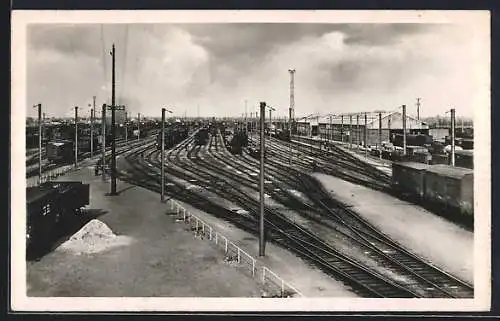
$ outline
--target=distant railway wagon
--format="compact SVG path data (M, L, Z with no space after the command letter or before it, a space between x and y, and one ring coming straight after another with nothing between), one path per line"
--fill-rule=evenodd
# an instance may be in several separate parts
M406 145L409 146L429 146L429 148L432 144L432 136L420 134L407 134L406 137ZM392 138L392 142L394 146L402 147L404 144L404 135L400 134L394 134Z
M47 143L46 148L46 155L49 162L58 163L62 163L71 162L74 158L74 154L73 141L65 140L59 141L52 141Z
M89 184L85 184L77 181L62 181L60 182L47 182L35 187L30 187L26 188L27 219L26 239L28 248L41 246L45 246L46 241L50 240L57 233L59 228L63 227L65 222L73 216L78 214L82 208L89 204Z
M196 145L205 145L208 141L209 137L209 133L208 128L202 128L197 132L195 136L195 140L194 140Z
M248 135L244 131L240 131L238 132L237 132L233 135L226 136L226 145L230 152L234 154L241 154L243 148L247 146L248 144Z
M412 162L394 162L392 168L392 183L394 190L400 193L425 202L432 205L437 205L443 208L457 212L465 216L473 216L473 171L469 169L451 166L442 164L436 165L429 165Z
M186 138L187 138L188 134L188 129L182 126L173 126L166 129L165 128L164 140L165 148L167 149L171 148ZM156 146L159 151L161 148L161 131L157 136L156 142Z

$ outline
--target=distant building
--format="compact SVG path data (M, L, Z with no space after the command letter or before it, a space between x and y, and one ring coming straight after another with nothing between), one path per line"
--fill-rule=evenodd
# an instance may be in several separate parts
M367 122L365 127L365 113L353 114L348 114L340 116L327 116L311 115L302 119L298 118L296 121L297 134L305 136L313 136L345 142L352 142L352 144L375 145L379 145L379 135L380 133L383 141L393 141L394 135L403 133L403 121L401 111L381 113L381 127L379 124L379 113L366 113ZM408 134L429 134L429 126L425 123L407 114L406 119L406 130ZM382 130L379 133L379 126ZM365 140L365 132L366 134L366 143Z

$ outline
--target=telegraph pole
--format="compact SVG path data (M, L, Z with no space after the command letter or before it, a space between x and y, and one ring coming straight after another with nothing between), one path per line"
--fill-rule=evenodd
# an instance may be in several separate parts
M451 109L451 166L455 166L455 109L453 109L455 108Z
M90 145L91 155L90 153L91 158L93 158L93 154L94 148L93 144L94 142L94 138L93 134L94 130L94 126L95 108L96 96L93 96L93 107L91 110L91 122L90 141Z
M352 114L350 114L349 117L349 123L350 121L349 126L349 149L352 149Z
M290 98L289 117L289 124L290 140L292 135L293 125L295 120L294 101L294 77L296 70L294 69L289 69L290 77Z
M417 120L419 120L420 104L420 102L421 98L417 98L417 104L416 102L417 108Z
M165 113L166 109L162 107L162 115L161 136L161 202L163 203L165 199L165 179L164 164L165 158L164 160L165 154L164 156L165 148L165 141L164 143L165 135Z
M101 145L102 151L102 179L104 183L106 181L105 166L106 161L105 157L106 141L106 104L102 104L102 119L101 123L102 137Z
M333 141L333 135L332 120L332 115L330 115L329 118L330 122L329 133L329 140L332 141Z
M247 133L247 125L248 127L247 120L247 101L245 98L245 120L244 120L245 122L244 127L245 125L244 129L245 127L245 133Z
M127 145L128 139L128 126L127 128L128 118L126 110L125 112L125 142Z
M379 157L381 161L382 159L382 126L382 114L383 113L379 112Z
M116 141L115 143L116 138L115 117L115 44L112 45L112 50L111 54L112 58L112 87L111 116L111 140L112 138L111 155L111 195L116 195Z
M264 164L265 142L264 128L265 124L265 112L266 102L260 102L260 215L259 228L260 232L259 243L259 256L265 256L265 247L264 214Z
M403 135L403 154L405 157L407 153L406 142L406 105L402 105L402 111Z
M140 113L138 113L138 124L137 126L138 130L137 141L139 141L140 133Z
M367 135L367 114L365 111L364 116L364 126L365 124L364 133L364 141L365 153L365 157L367 157L368 152Z
M42 106L40 102L39 104L32 106L38 108L38 159L38 171L39 181L41 184L42 174Z
M344 142L343 139L344 135L343 128L343 115L341 115L341 140L342 144Z
M78 163L78 125L77 127L78 119L78 107L76 106L74 107L75 111L75 132L74 155L75 159L74 162L75 168L77 167Z
M360 139L359 122L359 114L356 114L356 148L358 151L359 147Z

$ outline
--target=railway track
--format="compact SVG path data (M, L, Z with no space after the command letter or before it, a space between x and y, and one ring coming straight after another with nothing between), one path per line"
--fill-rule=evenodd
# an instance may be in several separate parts
M137 142L136 140L125 143L124 139L117 140L116 149L117 147L117 155L125 151L130 148L133 148L142 144L146 141L152 139L150 136ZM35 156L35 165L32 160L26 160L26 169L27 167L26 176L27 179L38 175L38 166L36 163L38 159L38 152L36 152ZM42 158L42 174L69 164L57 164L51 163L46 159ZM90 152L86 152L78 155L78 160L81 161L85 159L90 157ZM106 156L108 160L111 152L111 147L106 147ZM101 155L101 150L95 151L95 155ZM46 156L45 155L45 151L42 151L42 157Z
M323 210L323 213L333 220L336 225L341 224L351 232L354 240L370 248L371 251L383 256L392 262L391 267L396 268L403 269L408 273L417 277L428 284L426 291L426 295L433 297L440 297L444 294L449 297L472 298L474 293L473 286L453 276L418 257L410 252L378 230L369 223L347 207L339 202L333 200L323 188L319 182L309 176L304 174L296 169L292 169L293 175L300 177L300 181L309 197L317 206Z
M373 285L373 274L366 275L367 271L358 268L357 272L350 270L341 264L352 264L348 258L335 251L327 244L313 235L287 220L280 214L270 209L266 208L267 216L271 215L271 220L267 222L272 228L273 233L272 240L284 246L313 261L317 260L315 264L332 272L336 266L339 270L335 275L342 277L352 276L357 273L363 275L358 275L352 278L350 284L357 283L353 281L361 282L358 286L366 285L373 290L370 296L399 296L403 297L412 296L419 296L419 294L406 289L406 295L396 293L392 293L383 287L379 290L375 289L378 285ZM172 152L169 153L169 162L177 161L176 168L173 172L171 167L170 172L174 175L183 177L188 181L195 181L199 185L203 185L206 189L210 189L213 184L214 178L220 180L221 175L226 177L224 185L228 188L222 187L223 194L219 191L221 197L228 198L246 208L253 214L254 219L249 220L255 225L256 209L258 209L258 205L255 200L250 198L239 190L234 181L228 184L227 179L228 172L222 173L219 171L215 176L206 171L206 167L209 167L211 171L216 172L219 167L213 168L206 161L202 164L194 164L193 160L204 160L203 156L199 157L200 150L208 147L192 146L189 150L187 159L183 159L179 156L180 152L186 147L190 140L186 140L183 144L181 144L172 151L176 152L174 159L171 156ZM437 297L449 296L450 297L459 296L464 294L463 288L458 289L462 284L452 284L449 279L446 280L441 277L441 283L432 287ZM371 235L358 236L357 241L361 243L360 238L364 238L366 244L367 238L373 237L367 241L373 243L377 241L381 242L377 236ZM208 146L209 153L213 146L216 151L219 150L219 138L210 140ZM147 155L151 162L155 162L155 166L158 167L158 154L153 151ZM448 290L451 288L458 288L452 293L441 290L444 285L448 286ZM331 262L324 261L324 256L336 254L335 258L331 258ZM400 256L396 261L400 264L405 259ZM342 275L340 272L350 271L349 275ZM234 214L230 217L233 222L237 216ZM219 158L216 160L220 166L221 159ZM428 274L427 278L435 277L431 274ZM245 225L245 229L249 228L248 224L238 224ZM413 267L414 271L418 269L414 264ZM248 178L246 184L252 183ZM423 278L429 286L428 279ZM255 234L255 226L251 229ZM158 174L154 177L158 180ZM408 265L413 262L405 262ZM309 251L318 252L313 254ZM220 146L223 151L224 146ZM218 157L213 157L214 161ZM363 290L367 291L366 286ZM244 218L248 220L249 216ZM385 283L386 286L391 283ZM399 289L396 292L403 290ZM421 264L420 267L425 266Z

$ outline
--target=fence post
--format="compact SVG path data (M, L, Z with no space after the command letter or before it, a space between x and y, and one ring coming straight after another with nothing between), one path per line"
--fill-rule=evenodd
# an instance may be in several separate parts
M218 234L216 231L215 236L215 244L218 245Z
M237 247L237 262L240 263L240 249L241 248Z
M195 233L197 236L198 232L198 226L199 222L197 217L196 216L195 227Z
M255 259L252 258L252 275L254 278L255 274Z
M224 237L225 239L225 253L229 252L228 251L228 241L226 237Z
M285 296L284 295L284 281L285 280L281 279L281 297Z
M210 225L210 227L209 234L210 232L209 236L209 240L212 240L212 228Z

